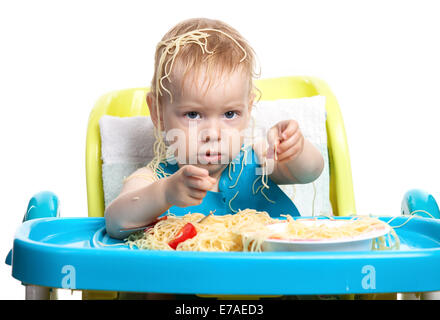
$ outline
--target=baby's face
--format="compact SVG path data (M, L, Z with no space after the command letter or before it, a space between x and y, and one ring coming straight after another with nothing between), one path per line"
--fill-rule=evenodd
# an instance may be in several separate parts
M173 95L173 102L168 101L164 102L163 114L164 128L167 133L168 145L173 145L176 150L175 155L179 164L191 164L206 168L212 175L222 170L240 152L240 148L243 142L243 131L248 127L253 100L249 96L249 81L243 73L239 70L232 73L211 79L212 83L209 89L207 89L208 81L202 73L197 78L192 74L187 75L182 89L179 85L181 76L177 72L173 78L170 88Z

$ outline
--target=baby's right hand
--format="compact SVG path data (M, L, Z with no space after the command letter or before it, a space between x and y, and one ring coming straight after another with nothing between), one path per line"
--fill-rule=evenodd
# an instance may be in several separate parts
M215 185L217 181L216 179L209 176L208 170L191 165L184 165L175 173L167 178L168 180L165 190L167 202L172 206L184 207L198 205L202 203L203 199L206 195L207 191L210 191Z

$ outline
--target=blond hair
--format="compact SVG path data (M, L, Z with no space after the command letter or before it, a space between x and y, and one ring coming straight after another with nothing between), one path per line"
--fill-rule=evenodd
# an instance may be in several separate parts
M254 97L259 90L255 86L252 80L260 75L256 71L257 59L254 51L245 39L238 31L222 21L203 18L195 18L182 21L166 33L156 47L154 73L151 85L151 91L154 96L155 106L152 110L158 120L154 130L154 134L156 139L153 147L154 151L154 159L147 165L152 171L154 180L160 179L159 174L168 175L160 166L168 158L174 156L169 154L162 132L159 109L167 92L172 103L172 92L166 87L171 81L173 67L177 65L183 68L183 76L180 83L181 89L186 78L190 72L197 75L203 69L208 77L207 91L211 85L213 80L219 76L239 70L249 79L249 98Z
M183 71L180 85L181 89L189 73L199 75L201 70L205 71L208 77L207 91L211 86L213 80L226 73L231 73L239 69L248 77L250 94L254 93L259 90L253 85L253 79L258 78L260 73L256 71L257 61L255 53L253 49L239 32L224 22L205 18L195 18L181 21L166 33L156 47L154 72L151 84L151 92L157 95L156 99L160 106L163 102L164 90L172 101L172 93L167 89L174 66L178 65Z

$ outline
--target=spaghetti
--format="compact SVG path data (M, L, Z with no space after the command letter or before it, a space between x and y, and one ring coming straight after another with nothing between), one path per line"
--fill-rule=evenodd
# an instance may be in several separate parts
M182 217L170 215L165 219L159 221L152 227L129 236L126 241L130 248L136 247L140 249L153 250L212 251L244 251L259 252L263 251L263 244L266 239L273 239L296 240L300 239L309 240L322 240L351 238L387 227L386 223L376 218L368 217L354 217L337 227L329 227L324 224L320 225L308 225L299 219L294 219L289 215L285 215L286 228L284 232L276 232L266 227L281 220L271 218L267 212L261 212L251 209L244 209L235 214L222 216L210 215L200 222L204 215L200 213L189 213ZM372 250L399 249L399 239L391 227L391 232L373 242ZM191 236L186 238L173 247L169 244L182 237L182 232L189 223L195 228Z
M182 217L177 217L170 214L167 219L158 222L152 228L132 234L128 237L126 242L131 248L135 246L140 249L155 250L172 250L168 243L177 237L184 226L190 222L195 226L197 233L194 237L182 242L177 245L176 250L191 251L248 251L244 248L241 233L254 232L277 220L270 217L267 212L257 212L256 210L247 209L241 210L236 214L220 216L212 215L206 218L202 223L197 223L205 216L200 213L189 213Z
M331 226L328 224L315 224L311 225L303 222L311 221L308 219L294 219L290 216L286 216L288 224L286 228L286 232L282 236L289 239L300 240L322 240L337 239L352 238L381 229L383 229L387 227L386 223L376 218L366 217L354 217L348 220L337 220L343 223L337 226ZM271 238L278 237L275 233ZM313 219L313 221L317 221L317 219Z

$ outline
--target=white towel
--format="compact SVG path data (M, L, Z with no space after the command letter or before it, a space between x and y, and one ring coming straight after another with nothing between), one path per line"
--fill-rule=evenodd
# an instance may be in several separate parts
M118 195L122 188L124 178L128 176L136 170L146 165L153 159L154 155L153 147L155 139L153 130L154 126L150 117L140 116L119 118L112 116L105 115L100 118L99 122L101 138L102 168L103 189L104 193L105 207Z
M131 163L103 163L102 168L103 189L104 193L105 206L107 207L109 203L119 195L121 191L123 184L124 178L130 176L133 172L142 167L146 166L149 162L148 160L147 162Z
M154 157L153 151L153 147L155 139L153 131L154 126L150 117L140 116L122 118L113 116L103 115L99 121L101 137L101 145L102 159L105 164L120 163L137 163L149 161Z

